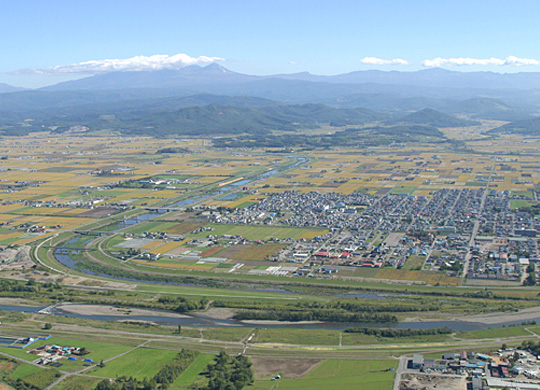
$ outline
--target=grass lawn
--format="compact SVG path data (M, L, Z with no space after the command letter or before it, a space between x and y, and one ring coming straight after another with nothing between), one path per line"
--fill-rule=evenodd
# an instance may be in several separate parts
M20 364L16 369L11 376L14 380L22 379L37 372L39 372L43 370L44 369L28 364Z
M140 234L144 232L161 232L165 231L170 228L177 225L177 223L171 222L144 222L135 225L127 229L126 228L126 232L131 233L136 235Z
M516 199L512 199L510 202L510 208L512 209L516 209L529 208L534 205L538 204L538 202L537 201L533 201Z
M214 355L210 354L200 354L195 360L173 383L170 387L172 389L176 389L187 388L193 383L200 373L204 371L207 365L214 359Z
M297 329L282 329L273 328L269 329L261 329L256 338L258 343L296 344L301 345L332 345L337 346L339 343L339 337L340 331L336 330L315 329L311 330Z
M381 337L379 338L374 336L355 333L343 333L342 345L346 346L353 345L376 344L386 345L403 344L410 344L439 343L451 340L450 335L443 334L439 335L428 335L405 337L385 338Z
M511 327L500 327L477 330L465 332L461 332L456 334L456 338L465 339L484 339L506 337L531 336L531 333L524 329L526 327L520 326L513 326ZM540 327L537 327L535 331L535 329L530 329L534 332L539 332L540 334Z
M96 368L95 375L113 378L123 376L132 376L138 379L151 378L165 365L169 363L178 353L178 351L168 350L162 350L146 348L139 348L107 363L105 368Z
M376 278L377 275L380 270L380 268L362 267L360 268L356 268L354 273L356 277L357 276L369 278Z
M226 341L239 341L249 335L253 330L252 328L236 327L213 327L209 328L203 329L203 334L205 339L217 340Z
M77 376L69 376L54 388L56 390L65 390L88 389L92 389L99 382L104 379L97 378Z
M420 270L422 267L426 257L424 256L412 255L410 256L409 256L402 268L402 269L407 270Z
M205 231L189 236L196 237L206 237L209 235L219 236L226 235L230 235L232 236L239 235L249 240L267 240L271 238L285 239L286 238L298 238L311 234L315 236L326 233L326 230L318 229L310 229L290 227L262 226L252 226L224 224L208 224L204 226L214 227L214 231Z
M54 382L57 378L61 376L60 372L55 369L44 369L26 364L21 364L15 371L11 376L13 379L17 380L21 379L23 382L32 386L31 388L44 389L49 385Z
M322 390L337 388L341 390L354 390L358 389L367 390L392 390L395 373L387 370L392 367L397 368L398 360L326 360L314 370L302 378L291 379L285 377L277 381L261 380L255 382L254 385L248 386L244 389L278 389L282 390L293 389L299 389Z
M406 193L411 194L418 188L415 186L398 186L390 193L395 194Z

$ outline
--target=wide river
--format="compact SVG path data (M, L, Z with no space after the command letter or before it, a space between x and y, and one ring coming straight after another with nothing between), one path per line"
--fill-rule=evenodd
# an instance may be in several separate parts
M506 326L520 323L522 321L513 321L490 324L462 321L438 321L386 323L329 323L321 322L305 323L280 323L270 322L250 323L228 319L219 319L207 317L203 313L189 314L178 318L176 313L166 311L152 310L152 315L100 315L72 313L55 307L50 314L54 315L105 321L148 321L156 324L168 326L211 327L230 327L230 326L251 328L255 327L272 328L330 329L345 329L349 327L365 327L413 329L425 329L443 327L448 327L455 331L464 331ZM37 313L48 306L0 305L0 310L30 313ZM532 319L540 323L540 317Z

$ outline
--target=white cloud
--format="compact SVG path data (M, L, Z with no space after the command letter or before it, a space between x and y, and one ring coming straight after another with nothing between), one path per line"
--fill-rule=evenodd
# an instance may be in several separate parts
M479 65L482 66L517 66L540 65L540 60L523 58L519 58L514 56L510 56L504 59L495 58L483 59L479 59L466 57L454 58L440 58L440 57L429 60L424 60L421 64L425 67L440 67L446 65L469 66Z
M372 65L407 65L410 63L409 62L403 59L399 58L387 60L374 57L366 57L362 59L359 61L363 64Z
M198 57L191 57L186 54L177 54L172 56L168 55L138 56L125 59L115 59L95 60L66 65L57 65L42 69L24 69L14 73L19 74L30 74L49 75L72 74L91 74L104 73L116 71L141 71L171 69L175 70L186 66L200 64L207 64L224 60L223 58L202 56Z

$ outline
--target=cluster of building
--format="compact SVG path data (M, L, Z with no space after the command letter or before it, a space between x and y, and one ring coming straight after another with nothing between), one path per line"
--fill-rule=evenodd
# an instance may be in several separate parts
M89 352L84 349L85 348L68 346L50 345L43 345L28 352L40 357L36 361L37 364L46 365L53 365L57 366L56 361L62 358L66 358L69 360L76 361L77 357L81 357ZM82 358L84 362L91 363L93 362L92 359L86 358Z
M385 265L401 268L412 255L421 260L418 269L433 270L443 270L459 274L467 263L469 268L464 270L470 278L490 278L510 280L521 280L527 261L535 261L540 255L536 235L540 228L540 221L530 213L511 208L511 200L521 197L511 196L510 191L495 191L483 189L442 189L433 193L431 197L402 194L389 194L382 196L358 193L352 194L286 191L270 194L247 208L215 210L207 215L208 219L218 223L284 225L298 227L318 227L330 229L329 233L310 240L301 239L304 250L295 245L291 245L275 258L295 262L323 260L336 264L375 267ZM507 244L496 251L489 249L493 241L501 237L507 240ZM388 240L390 235L398 235L398 239Z
M540 358L528 351L513 348L506 350L501 350L487 354L462 351L461 353L447 352L438 359L426 358L422 355L417 354L407 361L407 373L413 373L417 371L429 375L461 375L472 379L468 387L477 390L492 388L540 389L540 384L537 380L540 376Z

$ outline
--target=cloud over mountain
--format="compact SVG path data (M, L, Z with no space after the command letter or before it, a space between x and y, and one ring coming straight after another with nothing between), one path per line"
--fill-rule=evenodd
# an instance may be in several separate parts
M191 65L206 64L224 60L223 58L202 56L196 57L192 57L186 54L178 54L174 55L137 56L125 59L114 59L94 60L67 65L57 65L42 69L31 68L21 70L14 73L19 74L30 74L49 75L72 74L91 74L104 73L116 71L143 71L168 69L175 70Z
M476 66L474 65L486 66L490 65L495 66L517 66L540 65L540 60L523 58L519 58L514 56L510 56L502 60L498 58L480 59L467 57L451 58L440 58L440 57L429 60L422 61L422 65L425 67L440 67L446 65L469 66Z
M375 57L365 57L359 61L363 64L372 65L407 65L410 63L409 62L405 60L400 58L390 59L391 60L377 58Z

